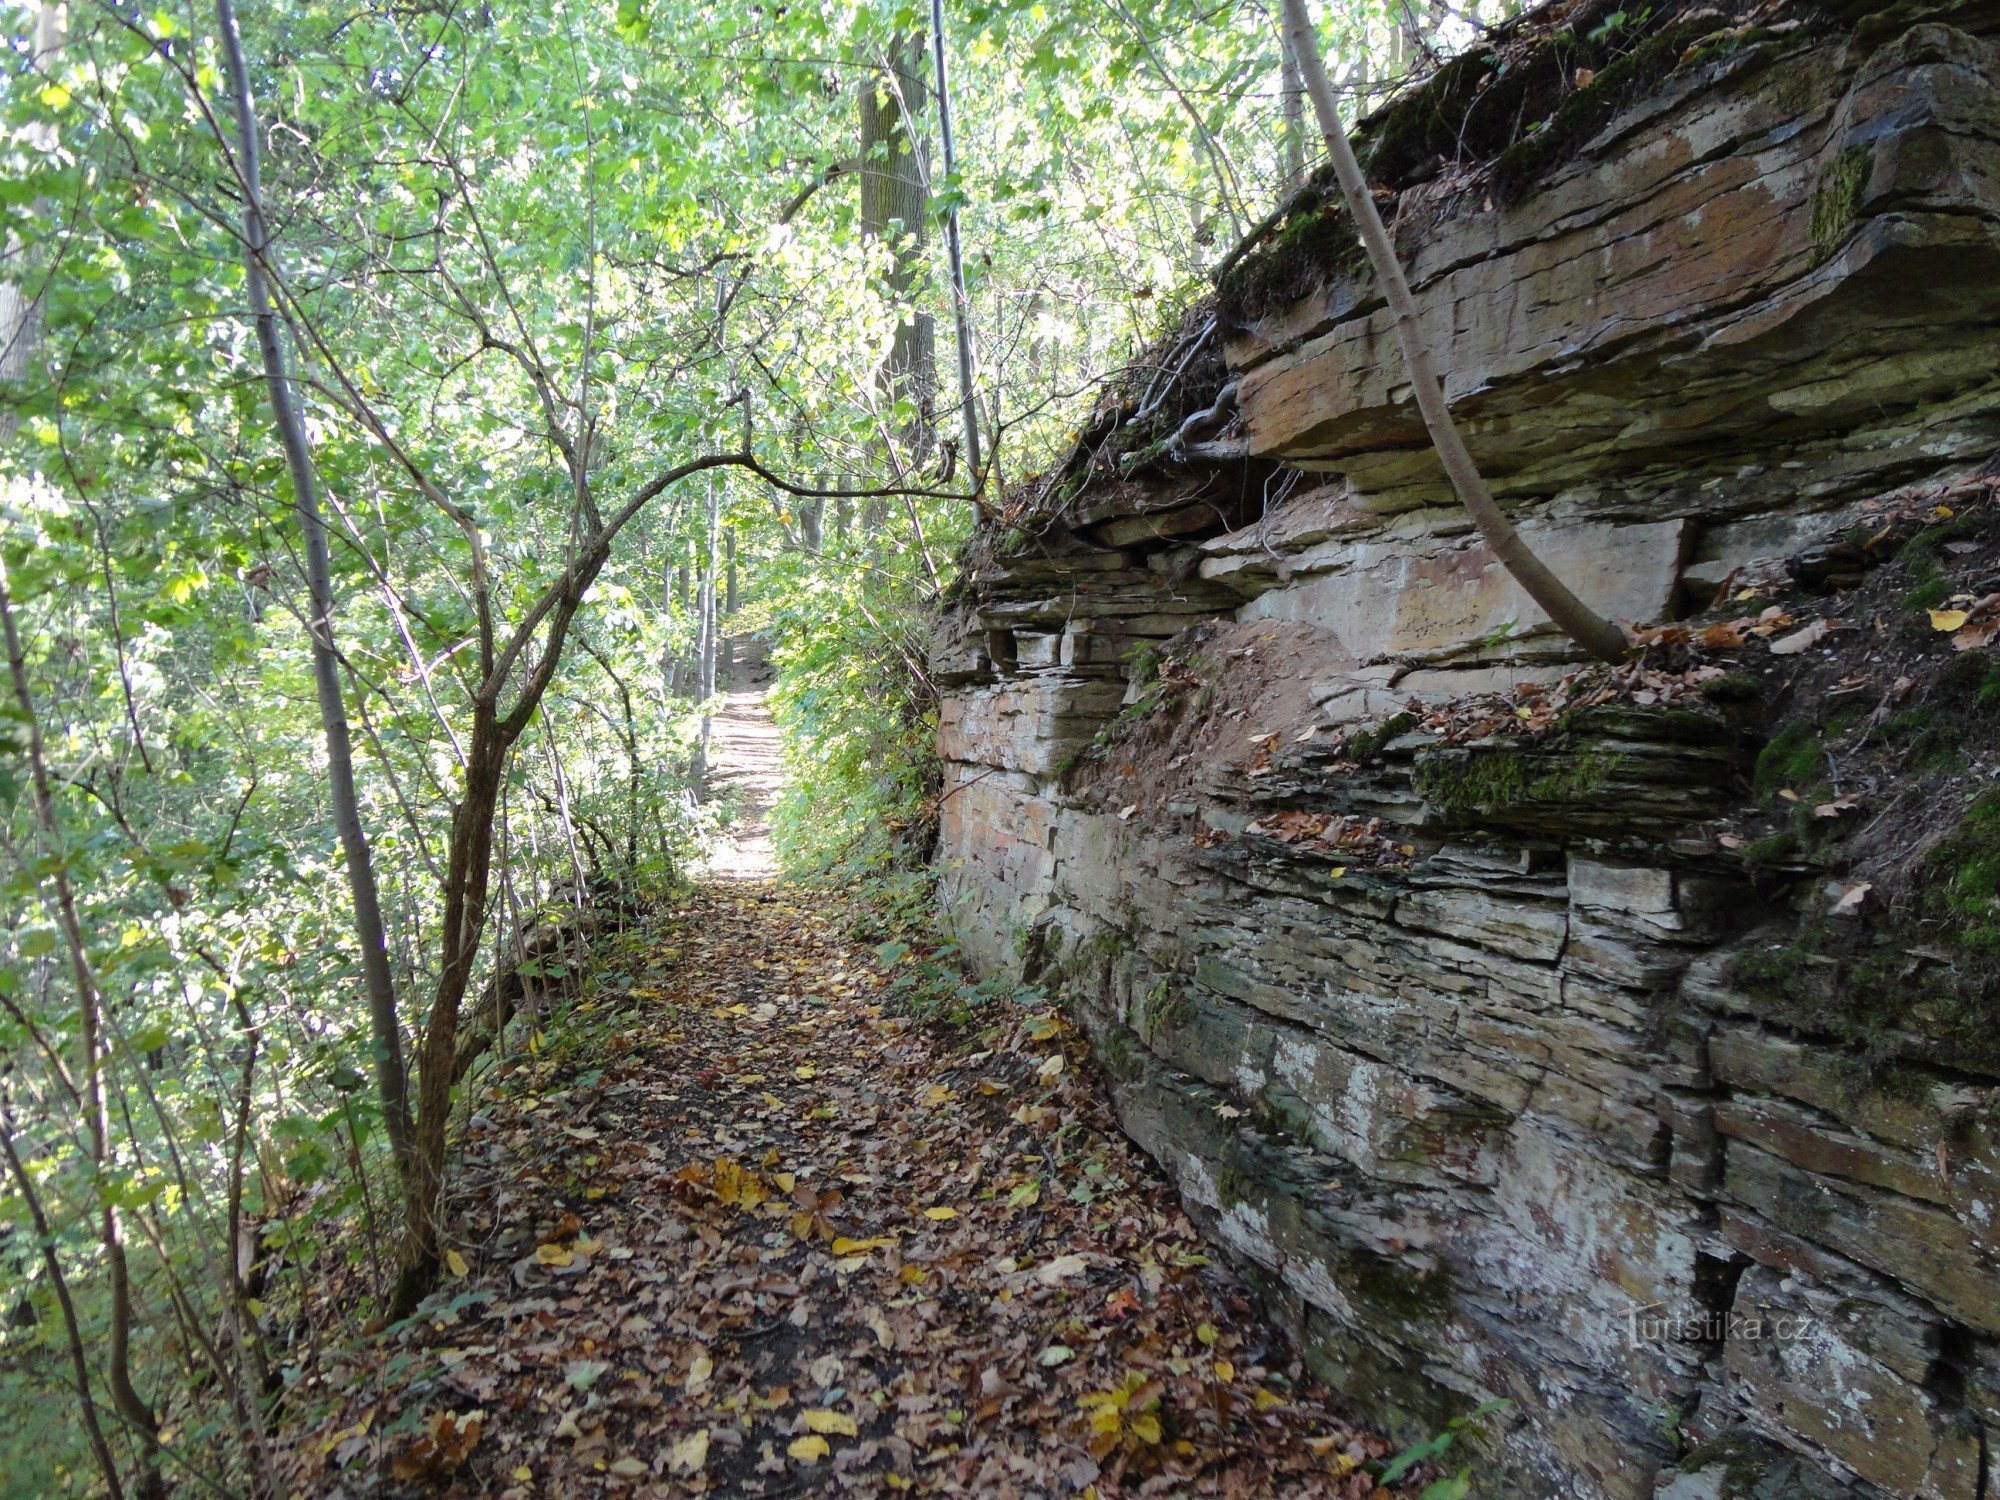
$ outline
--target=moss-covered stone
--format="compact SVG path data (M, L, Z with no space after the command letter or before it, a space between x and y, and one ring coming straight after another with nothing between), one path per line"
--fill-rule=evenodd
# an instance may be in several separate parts
M1503 199L1517 198L1545 172L1580 148L1622 109L1647 92L1679 66L1682 56L1694 43L1726 27L1726 18L1714 12L1666 26L1643 37L1632 49L1606 63L1587 86L1570 95L1555 112L1500 154L1493 171L1496 190Z
M1384 746L1420 722L1418 714L1404 711L1390 716L1376 725L1355 730L1347 736L1344 749L1345 757L1358 763L1373 760L1379 755Z
M1596 749L1534 753L1515 749L1482 747L1467 751L1435 752L1419 761L1415 778L1416 788L1436 809L1457 817L1500 814L1534 804L1561 804L1582 801L1601 788L1617 768L1618 757Z
M2000 1078L2000 1030L1993 996L2000 993L2000 791L1989 791L1969 802L1953 830L1933 845L1886 913L1871 919L1839 919L1816 913L1807 917L1788 941L1761 944L1738 953L1731 963L1732 978L1771 1020L1850 1045L1872 1069L1910 1056L1968 1072Z
M1217 312L1226 325L1243 325L1269 309L1291 305L1332 280L1367 275L1369 260L1348 211L1338 203L1336 188L1333 198L1297 212L1265 247L1241 260L1223 277L1217 291Z
M1845 241L1858 215L1872 160L1870 149L1865 145L1852 145L1840 151L1822 171L1810 197L1809 224L1816 263L1829 259Z

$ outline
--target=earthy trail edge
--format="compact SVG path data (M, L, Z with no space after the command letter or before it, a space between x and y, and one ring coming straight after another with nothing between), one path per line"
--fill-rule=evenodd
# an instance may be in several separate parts
M1355 1460L1385 1455L1388 1443L1354 1429L1255 1315L1237 1282L1213 1263L1156 1170L1116 1129L1077 1035L1056 1017L992 1003L981 1035L943 1033L887 1012L897 966L842 937L843 910L819 891L717 880L604 949L590 997L480 1090L451 1203L455 1276L431 1315L315 1365L300 1384L295 1410L323 1403L313 1442L293 1454L302 1492L541 1495L826 1494L1368 1496L1375 1483Z
M735 817L705 866L710 876L772 877L777 869L768 818L783 784L780 736L765 700L769 670L762 643L752 636L735 640L729 684L722 711L715 715L708 794L712 798L735 798Z

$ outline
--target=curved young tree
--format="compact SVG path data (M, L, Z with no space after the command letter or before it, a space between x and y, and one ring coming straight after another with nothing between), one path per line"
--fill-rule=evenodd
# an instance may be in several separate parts
M1622 630L1587 607L1526 543L1494 499L1451 414L1432 355L1419 324L1410 287L1340 118L1305 0L1284 0L1284 16L1292 51L1314 109L1344 197L1388 306L1417 405L1448 477L1489 547L1518 583L1564 633L1590 654L1611 662L1622 660L1628 645Z

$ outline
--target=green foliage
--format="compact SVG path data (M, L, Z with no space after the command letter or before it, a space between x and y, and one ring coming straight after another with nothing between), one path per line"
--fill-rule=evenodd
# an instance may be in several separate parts
M923 863L934 836L940 773L936 755L936 695L924 673L932 615L916 577L873 568L857 550L841 565L814 568L795 558L783 587L784 603L773 621L780 680L771 698L785 736L788 785L774 816L775 839L783 861L796 872L869 876Z
M1438 1432L1409 1446L1383 1466L1378 1478L1382 1486L1392 1484L1415 1468L1438 1461L1455 1445L1467 1439L1477 1440L1487 1435L1481 1420L1509 1409L1512 1403L1496 1398L1452 1419ZM1461 1500L1471 1493L1471 1469L1463 1468L1454 1474L1432 1481L1421 1493L1420 1500Z

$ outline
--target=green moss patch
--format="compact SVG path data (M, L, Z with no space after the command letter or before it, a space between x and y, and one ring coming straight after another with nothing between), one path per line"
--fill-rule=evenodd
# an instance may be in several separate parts
M1858 215L1872 160L1871 150L1865 144L1843 148L1823 170L1810 198L1809 223L1816 264L1830 258L1846 240Z

